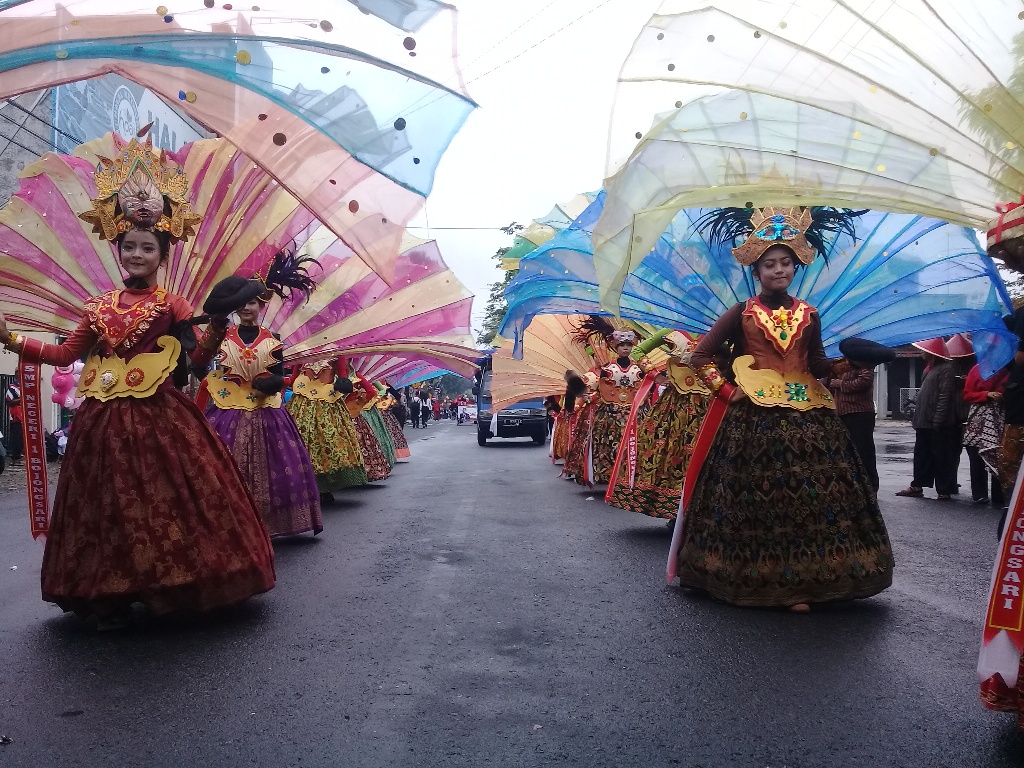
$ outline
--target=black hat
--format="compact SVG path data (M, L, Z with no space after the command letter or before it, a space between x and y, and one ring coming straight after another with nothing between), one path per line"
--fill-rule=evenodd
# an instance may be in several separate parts
M839 349L847 359L858 364L874 366L891 362L896 358L896 352L892 348L869 340L857 338L846 338L839 343Z
M233 275L223 279L214 286L203 306L204 313L213 316L225 316L244 307L248 302L261 296L266 289L261 281L248 279L237 275Z

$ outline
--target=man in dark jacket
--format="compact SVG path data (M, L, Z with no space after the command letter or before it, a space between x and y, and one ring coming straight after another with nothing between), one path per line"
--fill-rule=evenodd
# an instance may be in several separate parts
M942 338L913 344L925 352L926 372L918 393L912 424L916 433L913 467L914 475L910 486L895 495L907 497L923 497L923 488L934 485L938 500L949 500L957 491L956 467L959 452L957 444L961 438L958 387L952 363Z

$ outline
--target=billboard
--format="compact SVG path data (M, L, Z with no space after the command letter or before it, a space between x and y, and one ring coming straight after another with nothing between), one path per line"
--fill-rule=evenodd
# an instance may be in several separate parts
M53 145L58 153L70 154L78 143L93 140L112 130L125 138L133 137L140 128L152 122L151 134L157 147L172 151L180 149L184 144L214 135L143 87L118 75L110 74L99 78L65 84L54 88L53 115Z

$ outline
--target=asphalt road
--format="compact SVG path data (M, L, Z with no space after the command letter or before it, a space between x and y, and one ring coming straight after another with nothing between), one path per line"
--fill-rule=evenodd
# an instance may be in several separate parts
M0 766L226 767L231 766L742 766L746 767L1017 766L1024 757L1024 741L1012 716L987 712L979 704L974 670L998 513L970 504L963 460L964 501L904 500L891 495L909 482L912 431L902 426L879 429L883 507L897 557L896 584L880 597L797 616L777 611L733 608L665 586L663 572L669 537L662 522L609 508L576 485L557 479L543 449L516 440L478 448L472 428L442 424L409 433L414 457L378 487L352 490L327 512L322 536L277 543L278 588L238 608L202 619L151 621L121 633L97 633L39 600L38 574L41 546L30 541L22 491L0 491L0 733L14 740L0 749Z

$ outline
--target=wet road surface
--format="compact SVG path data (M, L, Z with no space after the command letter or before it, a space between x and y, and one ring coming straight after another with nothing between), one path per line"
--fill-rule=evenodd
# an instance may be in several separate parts
M894 587L876 598L796 616L784 612L733 608L665 586L663 574L669 536L663 522L606 507L597 495L557 478L543 448L505 440L480 449L472 427L443 423L408 433L414 456L377 487L348 491L326 513L322 536L276 543L278 588L242 606L204 619L144 621L124 633L98 633L38 599L40 546L29 538L23 490L0 491L0 733L14 740L0 749L0 766L211 766L731 766L809 768L821 766L1017 766L1024 751L1013 716L986 712L978 702L974 668L999 512L970 503L965 455L961 466L962 497L952 502L895 498L893 492L909 484L913 430L885 425L876 432L882 481L880 497L898 561Z

